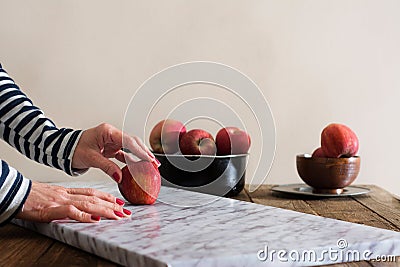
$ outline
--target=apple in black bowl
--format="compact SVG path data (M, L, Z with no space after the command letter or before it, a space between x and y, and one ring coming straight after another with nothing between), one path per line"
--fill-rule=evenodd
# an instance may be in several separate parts
M162 184L168 186L194 191L222 196L234 196L238 194L243 190L245 183L245 175L248 155L247 153L250 146L250 137L246 132L236 127L229 127L223 128L217 133L215 142L212 135L207 131L200 129L194 129L187 132L183 124L177 121L168 120L175 126L167 125L164 127L160 127L160 123L154 127L150 135L151 137L158 136L164 137L166 142L161 141L157 143L166 146L171 146L171 143L179 144L179 151L176 153L158 153L161 151L166 151L158 146L153 146L154 142L154 138L150 140L154 154L161 164L159 168L162 179ZM168 127L173 130L168 131ZM176 138L174 141L170 138Z

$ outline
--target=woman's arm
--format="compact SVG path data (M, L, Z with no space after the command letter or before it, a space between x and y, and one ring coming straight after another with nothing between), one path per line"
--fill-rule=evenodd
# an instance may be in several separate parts
M26 199L30 192L31 188L31 181L23 176L17 171L13 168L8 165L5 161L0 160L1 165L0 186L0 226L6 223L18 213L21 209L23 204L25 203Z
M82 131L65 128L58 129L52 121L44 116L43 112L33 104L14 82L0 64L0 137L27 157L40 163L62 170L70 175L74 175L79 174L73 171L71 163L74 150Z
M33 105L32 101L24 94L7 73L0 64L0 137L27 157L40 163L62 170L70 175L78 175L84 170L91 167L100 168L112 178L118 182L121 180L121 171L117 165L107 158L114 158L123 161L130 156L120 150L124 142L129 150L142 160L154 161L155 157L148 149L138 137L132 137L122 133L121 131L108 124L102 124L96 127L84 131L65 128L57 128L53 122L45 116L39 108Z
M24 94L9 76L0 64L0 137L27 157L43 164L60 169L71 175L77 175L83 170L92 167L100 168L115 180L120 183L122 173L118 166L107 158L115 158L123 162L130 160L131 156L120 150L123 142L136 156L143 160L155 161L154 156L139 138L126 135L111 125L105 124L83 131L64 128L58 129L52 121L45 117L42 111L33 105L32 101ZM32 182L23 176L5 162L0 160L1 165L0 186L0 225L4 224L16 215L18 218L36 221L50 221L56 219L68 218L86 222L96 222L102 217L113 219L130 216L130 212L122 207L124 202L108 194L91 189L71 189Z
M52 121L46 118L41 110L34 106L33 104L19 88L3 68L0 63L0 137L27 157L36 161L62 170L71 175L74 174L71 167L72 152L82 131L74 131L70 129L57 129ZM4 161L0 161L1 165L0 188L0 225L7 223L10 219L16 216L21 210L31 190L32 182Z

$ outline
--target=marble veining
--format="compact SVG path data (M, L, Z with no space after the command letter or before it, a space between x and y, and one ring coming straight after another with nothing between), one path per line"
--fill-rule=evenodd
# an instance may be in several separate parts
M69 221L60 221L49 223L35 223L13 220L14 223L25 227L120 264L130 266L271 266L281 265L292 266L317 265L338 262L352 261L355 257L346 256L347 252L358 251L361 258L363 252L372 252L367 256L373 258L379 255L400 255L400 233L396 232L277 208L166 187L161 187L160 200L151 206L143 206L125 205L133 214L131 218L117 221L103 219L100 223L92 224L80 223ZM61 184L70 187L93 187L121 197L117 187L113 182L84 184L77 183ZM315 258L300 255L312 250L315 254ZM326 251L337 251L337 257L330 257ZM276 256L279 250L286 251L286 255ZM178 206L179 200L186 205ZM258 253L265 249L268 253ZM276 254L269 254L275 249ZM343 248L343 243L348 246Z

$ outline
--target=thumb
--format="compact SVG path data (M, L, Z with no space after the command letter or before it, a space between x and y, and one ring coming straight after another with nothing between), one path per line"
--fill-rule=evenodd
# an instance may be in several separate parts
M96 153L92 158L91 166L98 168L102 170L114 180L118 183L120 183L122 179L122 172L118 165L113 162L99 153Z

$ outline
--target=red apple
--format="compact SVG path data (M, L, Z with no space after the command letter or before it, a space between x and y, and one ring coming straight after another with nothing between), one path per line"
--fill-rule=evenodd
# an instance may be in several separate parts
M203 130L199 129L193 129L186 133L181 137L180 144L180 149L182 154L187 155L216 155L216 146L213 138L211 134Z
M217 150L219 155L243 154L248 152L251 144L251 140L249 134L239 128L235 127L226 127L219 130L216 136L216 140Z
M317 148L312 154L312 157L326 157L321 147Z
M182 135L186 132L186 128L181 122L174 120L170 119L166 119L159 122L155 125L150 134L149 141L150 145L154 152L158 153L173 154L179 151L179 141Z
M141 161L130 163L122 169L122 180L120 184L118 184L119 191L120 191L124 198L133 204L153 204L156 200L158 196L160 190L161 182L161 178L160 173L156 164L146 161Z
M348 127L342 124L332 123L334 124L330 124L323 129L321 136L321 147L326 157L336 158L343 157L351 157L356 155L358 151L359 145L358 139L355 133Z

